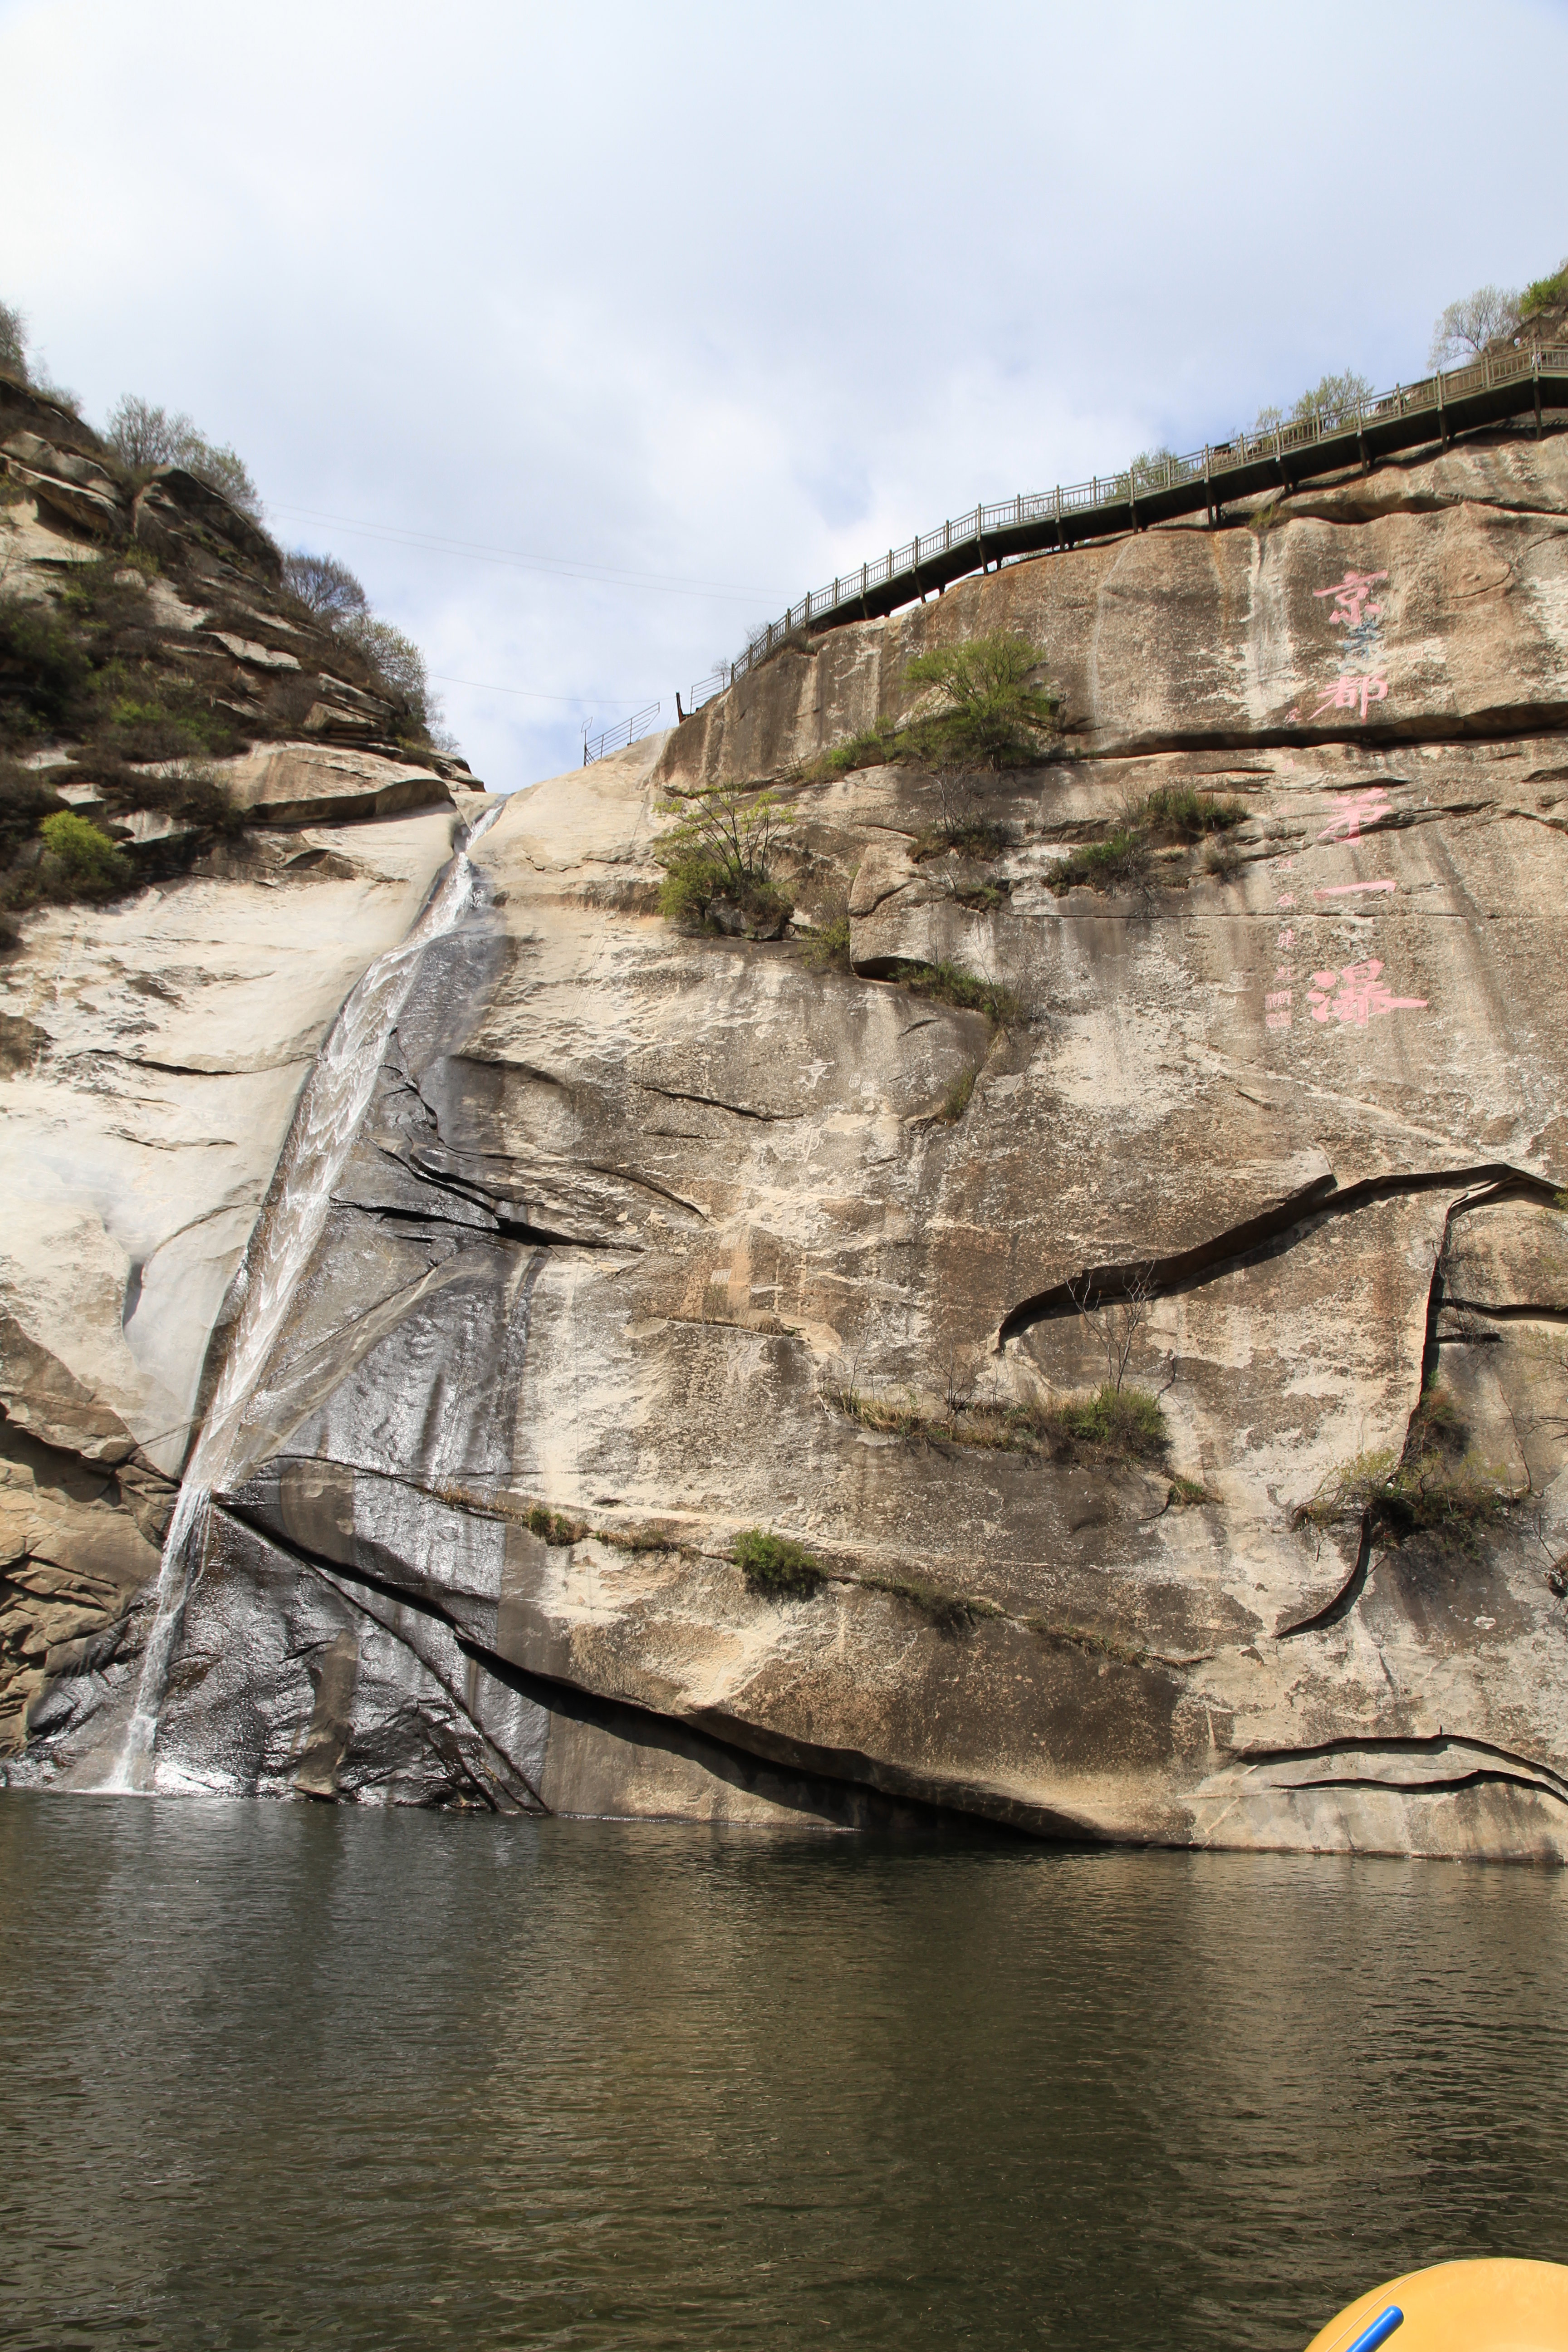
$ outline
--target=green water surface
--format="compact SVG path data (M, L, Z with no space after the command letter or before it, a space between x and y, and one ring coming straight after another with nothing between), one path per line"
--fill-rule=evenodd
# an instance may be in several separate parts
M1388 2273L1458 2254L1568 2255L1568 1883L1562 1874L1433 1864L1060 1852L1028 1844L837 1837L15 1794L0 1799L0 2345L10 2347L1276 2347L1295 2352L1337 2307Z

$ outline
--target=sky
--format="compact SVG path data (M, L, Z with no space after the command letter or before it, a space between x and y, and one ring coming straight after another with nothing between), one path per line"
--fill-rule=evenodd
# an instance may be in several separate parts
M26 312L37 352L98 424L124 391L181 410L246 458L279 542L337 554L425 653L461 750L491 789L510 790L579 762L584 737L689 688L793 598L976 503L1110 472L1144 447L1195 448L1346 367L1383 388L1423 372L1437 312L1484 281L1521 286L1568 256L1568 5L1562 0L1344 0L1327 7L1058 0L794 0L787 9L611 0L0 0L0 299Z

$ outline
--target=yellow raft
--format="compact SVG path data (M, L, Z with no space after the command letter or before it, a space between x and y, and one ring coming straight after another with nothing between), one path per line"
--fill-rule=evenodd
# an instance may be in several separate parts
M1375 2352L1385 2345L1391 2352L1568 2352L1568 2266L1544 2262L1499 2259L1450 2262L1398 2277L1358 2298L1314 2337L1307 2352Z

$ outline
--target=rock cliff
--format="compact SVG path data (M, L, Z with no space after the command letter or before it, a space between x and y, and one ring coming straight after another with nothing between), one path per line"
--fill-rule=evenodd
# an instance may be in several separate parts
M1004 568L897 614L791 647L675 732L516 796L474 853L481 882L468 919L426 952L213 1513L161 1719L157 1786L712 1820L882 1822L933 1806L1052 1836L1568 1859L1568 1058L1563 1020L1568 839L1568 438L1501 436L1303 492L1221 529L1174 528ZM450 832L430 814L308 830L324 863L192 873L110 912L40 918L6 969L5 1487L16 1781L93 1786L132 1703L157 1533L221 1312L312 1046L353 971L407 922ZM1001 629L1041 646L1067 731L1048 762L962 785L978 822L955 848L932 836L943 781L905 762L829 772L822 754L910 715L910 656ZM808 961L800 942L682 934L657 910L667 797L733 780L773 780L796 815L777 868L805 928L847 912L847 958ZM1058 1402L1104 1380L1108 1338L1163 1417L1164 1446L1107 1446L1063 1422ZM1082 856L1188 790L1238 805L1217 853L1163 838L1121 865ZM753 1528L796 1538L823 1573L794 1593L748 1581L734 1547ZM975 1005L920 987L933 966L976 976ZM313 786L291 781L273 798L314 826Z

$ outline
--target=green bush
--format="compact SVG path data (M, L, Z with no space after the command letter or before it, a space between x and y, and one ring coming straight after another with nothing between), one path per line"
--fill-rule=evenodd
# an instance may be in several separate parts
M801 937L799 943L802 961L812 969L848 971L852 969L850 953L851 929L849 916L846 912L830 914Z
M132 878L131 863L123 851L94 824L70 812L62 810L45 818L38 828L47 859L55 861L60 880L71 895L85 898L107 898L127 887Z
M996 858L1008 842L1006 828L998 821L973 814L952 814L925 828L913 839L910 854L916 863L953 851L984 862Z
M1124 1385L1119 1389L1108 1381L1086 1397L1070 1400L1054 1409L1063 1432L1073 1439L1136 1459L1155 1459L1163 1453L1170 1442L1163 1411L1156 1398L1146 1391Z
M1018 634L994 633L917 656L905 667L906 684L935 688L943 699L936 711L917 718L906 730L911 746L927 765L998 768L1027 764L1045 757L1059 720L1060 698L1052 691L1030 682L1044 662L1044 654Z
M1568 260L1554 274L1527 285L1520 302L1520 316L1522 322L1568 299Z
M1167 1501L1174 1507L1184 1507L1208 1504L1217 1500L1201 1482L1193 1480L1180 1474L1172 1476Z
M1146 883L1149 872L1149 848L1143 834L1134 826L1120 826L1104 841L1079 845L1051 868L1048 879L1053 895L1060 897L1076 886L1085 885L1100 891L1139 887Z
M88 649L76 633L51 606L12 595L0 595L0 743L23 741L41 732L58 731L67 724L90 674Z
M24 844L34 838L42 818L62 807L57 793L38 772L0 754L0 868L9 865Z
M1425 1533L1468 1548L1480 1527L1502 1518L1518 1499L1502 1465L1482 1462L1469 1448L1469 1433L1449 1392L1439 1386L1425 1391L1412 1418L1405 1447L1397 1459L1392 1449L1368 1450L1328 1474L1312 1497L1291 1513L1291 1524L1324 1526L1342 1519L1363 1518L1374 1535L1395 1543L1415 1533Z
M953 1125L963 1118L972 1098L978 1074L975 1068L970 1067L954 1077L946 1089L940 1116L945 1124Z
M1157 789L1147 795L1139 816L1142 827L1177 840L1191 841L1232 828L1246 821L1247 811L1242 803L1200 793L1191 785Z
M816 782L837 777L862 767L886 764L898 756L900 739L899 730L887 722L879 722L875 727L862 730L822 754L803 772L802 781Z
M880 975L919 996L960 1009L983 1012L997 1029L1008 1027L1021 1019L1023 1005L1015 992L996 982L982 980L946 960L930 963L902 959L889 959Z
M582 1539L587 1530L583 1523L571 1520L561 1514L540 1505L532 1505L528 1511L527 1523L530 1531L552 1547L568 1547Z
M811 1597L825 1580L825 1572L812 1555L797 1542L757 1528L743 1532L736 1538L734 1558L752 1589L774 1597Z
M795 813L763 787L722 784L706 788L685 799L668 799L662 806L678 820L656 845L654 855L668 877L660 893L660 911L669 919L690 926L708 921L715 907L724 903L738 908L752 935L776 934L790 909L790 901L772 884L771 856Z
M1068 1458L1160 1460L1168 1449L1169 1435L1159 1401L1147 1391L1108 1382L1086 1395L1025 1403L950 1402L945 1413L924 1411L911 1393L898 1404L845 1384L834 1392L834 1402L846 1417L872 1431L910 1439L938 1440L968 1448L1033 1453Z

